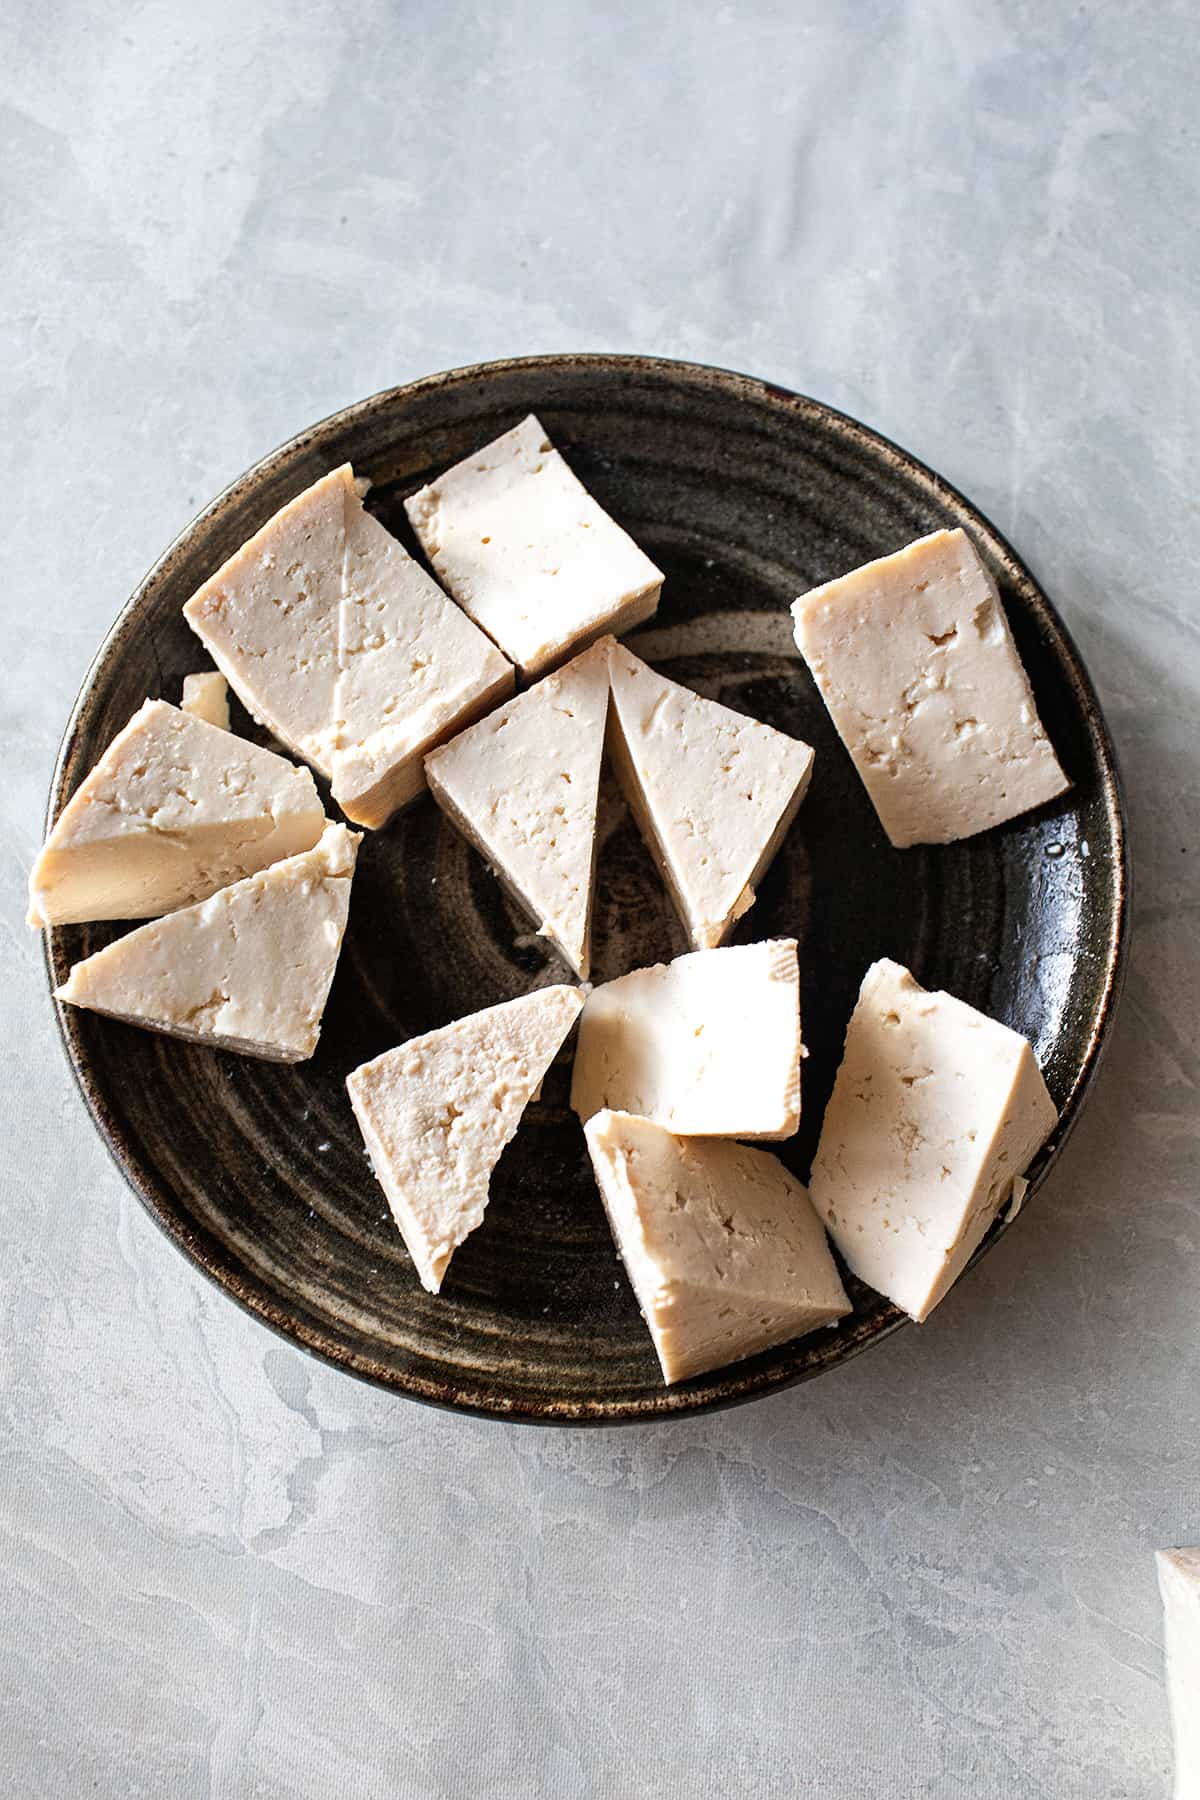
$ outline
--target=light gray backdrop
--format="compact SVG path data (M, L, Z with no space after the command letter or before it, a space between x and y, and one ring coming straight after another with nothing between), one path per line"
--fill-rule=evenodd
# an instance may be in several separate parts
M0 1160L0 1758L4 1791L23 1796L534 1796L1111 1797L1163 1795L1169 1767L1152 1547L1200 1538L1200 1219L1197 1190L1200 607L1196 34L1190 1L1133 7L977 0L787 4L380 4L378 0L194 0L187 6L16 3L0 25L3 366L3 1144ZM341 404L430 370L508 353L608 347L715 361L794 385L866 419L944 472L993 516L1048 585L1091 665L1122 753L1138 856L1137 930L1127 994L1107 1065L1068 1154L1024 1222L932 1320L812 1386L725 1416L640 1431L547 1434L438 1416L331 1374L254 1326L168 1248L113 1171L69 1084L22 899L58 735L93 650L135 581L194 510L264 450Z

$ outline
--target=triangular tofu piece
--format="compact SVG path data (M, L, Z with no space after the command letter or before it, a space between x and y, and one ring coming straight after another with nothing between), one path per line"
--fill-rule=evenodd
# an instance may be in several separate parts
M145 1028L198 1043L281 1062L300 1062L313 1054L345 927L359 836L338 825L329 825L316 846L218 892L207 900L132 931L74 967L56 998Z
M606 1110L590 1118L584 1130L610 1226L653 1340L667 1384L737 1361L832 1323L851 1310L822 1229L803 1186L770 1154L725 1140L678 1137L644 1118Z
M354 1070L347 1080L348 1092L375 1170L424 1287L436 1294L455 1249L481 1222L488 1202L491 1173L581 1009L582 997L575 987L559 984L492 1007L404 1043Z
M1158 1579L1163 1608L1163 1630L1167 1685L1174 1744L1175 1780L1174 1793L1178 1800L1193 1800L1200 1795L1200 1548L1182 1548L1156 1552Z
M862 984L811 1172L811 1200L852 1271L920 1322L945 1297L1056 1122L1056 1110L1027 1039L946 993L925 991L903 966L885 959L871 966Z
M347 508L338 651L339 669L333 700L336 728L332 761L332 793L345 814L356 823L377 829L425 788L423 755L506 698L514 690L515 672L507 660L391 534L364 507Z
M613 645L610 662L612 701L609 733L616 773L643 837L658 866L695 949L715 948L754 902L756 886L778 850L808 788L814 755L809 745L679 685L651 669L622 645Z
M203 898L234 881L316 844L327 822L310 772L161 700L147 700L125 726L61 812L31 872L29 924L38 927L90 920L152 917Z
M347 510L360 507L352 470L347 463L322 478L282 508L219 569L183 607L184 616L251 715L286 746L328 776L332 759L338 628Z
M802 1054L797 946L795 939L781 939L686 954L672 962L643 968L592 989L585 1004L574 1062L571 1105L584 1123L604 1108L636 1114L683 1135L779 1140L794 1135L800 1118Z
M225 677L218 672L212 671L186 675L183 680L181 704L182 710L226 731L231 728L228 698L228 684Z
M612 640L607 637L428 756L425 765L430 791L466 837L476 846L580 977L586 980L590 964L590 934L596 848L596 812L609 692L608 653Z

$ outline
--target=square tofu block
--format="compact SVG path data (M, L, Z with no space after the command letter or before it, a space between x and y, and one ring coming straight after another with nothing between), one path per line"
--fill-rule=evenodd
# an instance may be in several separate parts
M283 1062L305 1061L314 1052L345 929L359 836L331 823L316 846L219 891L206 900L140 927L73 967L66 982L55 991L59 1000L148 1029L212 1047Z
M511 665L386 528L356 502L346 508L337 674L333 698L335 725L331 787L335 799L350 820L376 829L425 789L424 754L509 696L516 679Z
M681 1135L782 1139L793 1135L799 1123L801 1046L797 945L788 939L702 951L632 973L593 989L581 1017L570 1102L583 1122L604 1109L635 1113Z
M122 730L61 811L31 872L29 923L37 928L91 920L152 917L199 900L269 865L317 845L327 822L311 772L163 700L147 700Z
M1167 1685L1174 1741L1176 1800L1200 1800L1200 1547L1156 1552L1159 1585L1163 1606Z
M583 998L576 987L562 985L538 990L484 1010L410 1040L352 1071L346 1086L375 1171L425 1289L437 1293L455 1249L483 1220L494 1168L579 1013Z
M844 1055L825 1117L809 1186L813 1204L851 1270L919 1321L927 1317L953 1284L1055 1123L1057 1114L1027 1039L949 995L923 990L904 967L884 959L869 968L847 1031Z
M596 853L597 802L608 705L608 640L594 645L433 752L425 760L426 777L433 797L468 840L487 858L513 896L537 921L540 933L554 943L575 972L585 980L590 967L590 936Z
M457 465L406 501L406 510L427 557L451 594L525 676L538 675L605 632L623 633L651 616L657 607L663 575L585 489L549 441L539 421L532 414L513 429Z
M802 1185L771 1154L725 1140L678 1137L645 1119L604 1110L590 1118L584 1131L611 1229L655 1345L667 1384L746 1358L835 1321L851 1310L821 1227Z
M616 642L609 653L612 700L609 735L615 768L625 797L696 949L717 947L756 900L756 887L785 837L809 785L814 751L805 743L669 680Z
M796 641L893 846L944 843L972 836L1060 796L1070 785L1043 729L992 578L963 530L940 531L805 594L792 606Z

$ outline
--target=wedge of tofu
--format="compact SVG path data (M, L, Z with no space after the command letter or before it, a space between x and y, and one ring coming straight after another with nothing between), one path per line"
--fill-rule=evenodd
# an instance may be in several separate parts
M338 630L342 585L346 511L360 506L352 470L347 463L323 477L282 508L209 579L183 607L184 616L250 714L288 748L329 777L335 739L334 692L338 669Z
M1070 785L1043 728L992 577L964 531L939 531L805 594L793 606L795 639L893 846L951 842L977 834L1059 797Z
M1156 1552L1158 1579L1163 1606L1167 1685L1174 1742L1174 1800L1200 1800L1200 1548L1183 1548Z
M851 1310L820 1224L802 1185L771 1154L729 1141L678 1136L643 1118L606 1110L591 1116L585 1127L587 1143L608 1219L668 1384L738 1361L837 1321Z
M717 947L755 901L757 885L778 850L808 789L814 759L811 747L735 710L699 695L654 671L625 647L614 643L610 652L611 704L608 733L615 770L632 812L696 950Z
M508 702L425 758L426 777L433 797L473 845L485 856L512 894L581 979L588 976L596 848L597 802L609 695L607 638Z
M184 677L182 688L181 709L186 712L226 731L230 731L230 716L228 698L228 684L225 677L217 671L190 674Z
M626 632L652 615L658 604L663 574L587 492L550 441L538 419L532 416L449 470L405 502L407 513L430 563L456 600L526 677L537 676L602 634Z
M29 923L36 928L90 920L150 918L203 898L234 881L316 844L328 822L310 772L162 700L147 700L123 729L62 810L31 870Z
M582 996L575 987L559 984L492 1007L404 1043L354 1070L347 1080L347 1091L378 1178L425 1289L438 1292L454 1251L482 1221L488 1202L491 1173L581 1010Z
M338 642L338 671L334 691L335 735L331 761L333 797L352 822L377 829L425 788L424 755L431 749L511 695L516 673L507 660L404 548L370 513L357 504L347 507Z
M343 826L330 824L314 847L221 890L203 902L138 928L73 967L55 995L61 1001L154 1031L224 1050L290 1063L306 1060L314 1052L346 925L352 876L360 838Z
M850 1269L917 1320L924 1320L950 1289L1056 1123L1056 1110L1027 1039L946 993L925 991L902 965L883 959L868 969L846 1036L844 1055L824 1118L809 1185L813 1204Z
M603 1109L643 1116L677 1134L775 1140L793 1136L799 1123L801 1039L797 946L795 940L784 939L690 953L669 963L638 970L591 990L581 1017L570 1104L584 1123Z

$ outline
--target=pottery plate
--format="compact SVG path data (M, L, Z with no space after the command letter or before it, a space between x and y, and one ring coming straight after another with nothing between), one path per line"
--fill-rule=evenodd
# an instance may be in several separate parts
M178 700L183 676L207 662L179 610L192 591L287 499L345 459L373 482L369 506L413 549L401 499L533 409L584 482L666 572L661 611L630 643L670 676L814 744L811 791L735 942L790 934L800 939L806 1061L802 1128L780 1151L790 1168L806 1176L859 980L871 960L886 955L1030 1037L1063 1120L1031 1174L1035 1191L1078 1115L1113 1016L1127 915L1125 832L1111 745L1090 682L1060 619L1014 552L959 494L887 441L813 401L729 372L640 358L562 355L467 368L382 394L336 415L268 457L218 498L174 544L127 604L91 669L65 736L50 797L51 818L146 696ZM361 848L345 944L315 1058L289 1068L186 1045L70 1008L60 1010L63 1038L84 1098L125 1177L170 1238L255 1317L341 1368L417 1399L474 1412L544 1422L612 1422L660 1417L749 1399L825 1370L901 1324L897 1309L852 1280L853 1314L839 1326L666 1390L603 1216L578 1123L568 1109L569 1057L563 1054L495 1172L486 1222L456 1253L440 1297L423 1292L371 1173L343 1086L347 1071L402 1039L567 975L482 862L426 796ZM1061 802L966 843L892 851L790 638L788 605L800 593L937 527L964 525L995 575L1043 718L1074 787ZM596 981L687 949L663 888L618 797L605 789L595 926ZM99 924L47 934L52 979L116 934ZM236 707L235 728L267 741Z

